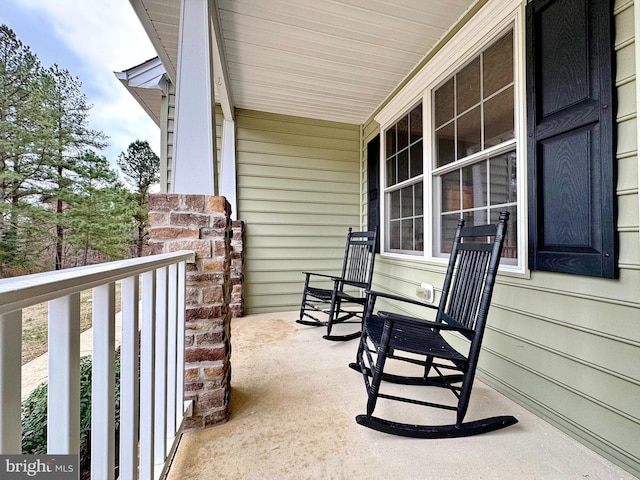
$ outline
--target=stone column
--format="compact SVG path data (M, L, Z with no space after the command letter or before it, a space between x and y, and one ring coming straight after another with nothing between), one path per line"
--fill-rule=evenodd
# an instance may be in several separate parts
M231 369L230 364L230 328L231 268L232 254L231 249L232 227L229 204L224 197L200 195L174 194L151 194L149 201L149 213L150 235L148 249L151 254L174 252L180 250L192 250L195 254L194 262L187 265L186 284L185 343L185 399L194 401L194 415L186 420L185 427L189 429L201 428L224 422L228 419Z

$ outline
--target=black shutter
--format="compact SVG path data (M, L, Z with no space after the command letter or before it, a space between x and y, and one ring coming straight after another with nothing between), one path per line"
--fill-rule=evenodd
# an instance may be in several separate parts
M368 196L368 211L367 215L368 223L368 230L371 231L378 229L379 233L380 212L379 195L379 182L380 178L379 174L380 156L380 134L367 143L367 174ZM376 253L380 253L380 241L379 234L376 238Z
M527 73L528 153L529 265L531 269L610 278L617 276L617 253L615 224L614 145L615 121L613 46L613 2L608 0L535 0L527 5Z

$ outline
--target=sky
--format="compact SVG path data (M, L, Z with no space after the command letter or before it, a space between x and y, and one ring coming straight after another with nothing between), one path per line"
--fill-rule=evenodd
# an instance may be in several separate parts
M101 153L114 165L118 154L126 150L129 144L137 139L146 140L157 154L160 150L160 130L115 76L113 72L126 70L157 56L128 0L0 0L0 24L5 24L13 30L21 42L30 47L46 69L54 64L68 71L82 82L82 90L93 107L89 113L90 128L100 131L109 137L109 146Z

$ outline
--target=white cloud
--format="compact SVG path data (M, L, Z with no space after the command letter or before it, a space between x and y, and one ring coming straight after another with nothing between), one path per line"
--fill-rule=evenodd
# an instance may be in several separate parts
M31 0L18 0L24 7L43 13L51 24L55 38L51 40L64 45L82 59L82 72L69 71L83 82L83 89L93 107L90 113L91 127L108 135L110 146L104 153L111 161L135 139L147 139L154 150L159 151L159 129L115 77L113 72L127 69L156 56L156 52L151 45L128 0L59 0L53 1ZM62 62L58 62L62 68L69 68Z

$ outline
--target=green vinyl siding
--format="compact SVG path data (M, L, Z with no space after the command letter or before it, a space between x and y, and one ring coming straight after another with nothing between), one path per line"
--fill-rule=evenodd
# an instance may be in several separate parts
M618 100L616 161L617 179L617 230L619 245L619 279L611 280L533 271L523 275L499 274L495 289L480 361L479 378L633 474L640 477L640 233L636 92L636 78L634 30L634 7L632 1L617 0L615 5L616 23L616 84ZM414 297L420 282L434 283L437 299L445 268L439 264L382 256L377 259L373 289ZM371 118L363 127L363 168L366 168L366 143L379 132L379 127ZM453 343L461 345L462 339L451 338Z
M336 274L341 268L347 230L350 226L356 231L360 225L360 203L359 126L307 119L236 109L236 126L238 218L246 223L245 244L245 281L244 285L245 309L247 314L298 309L304 280L303 271Z

